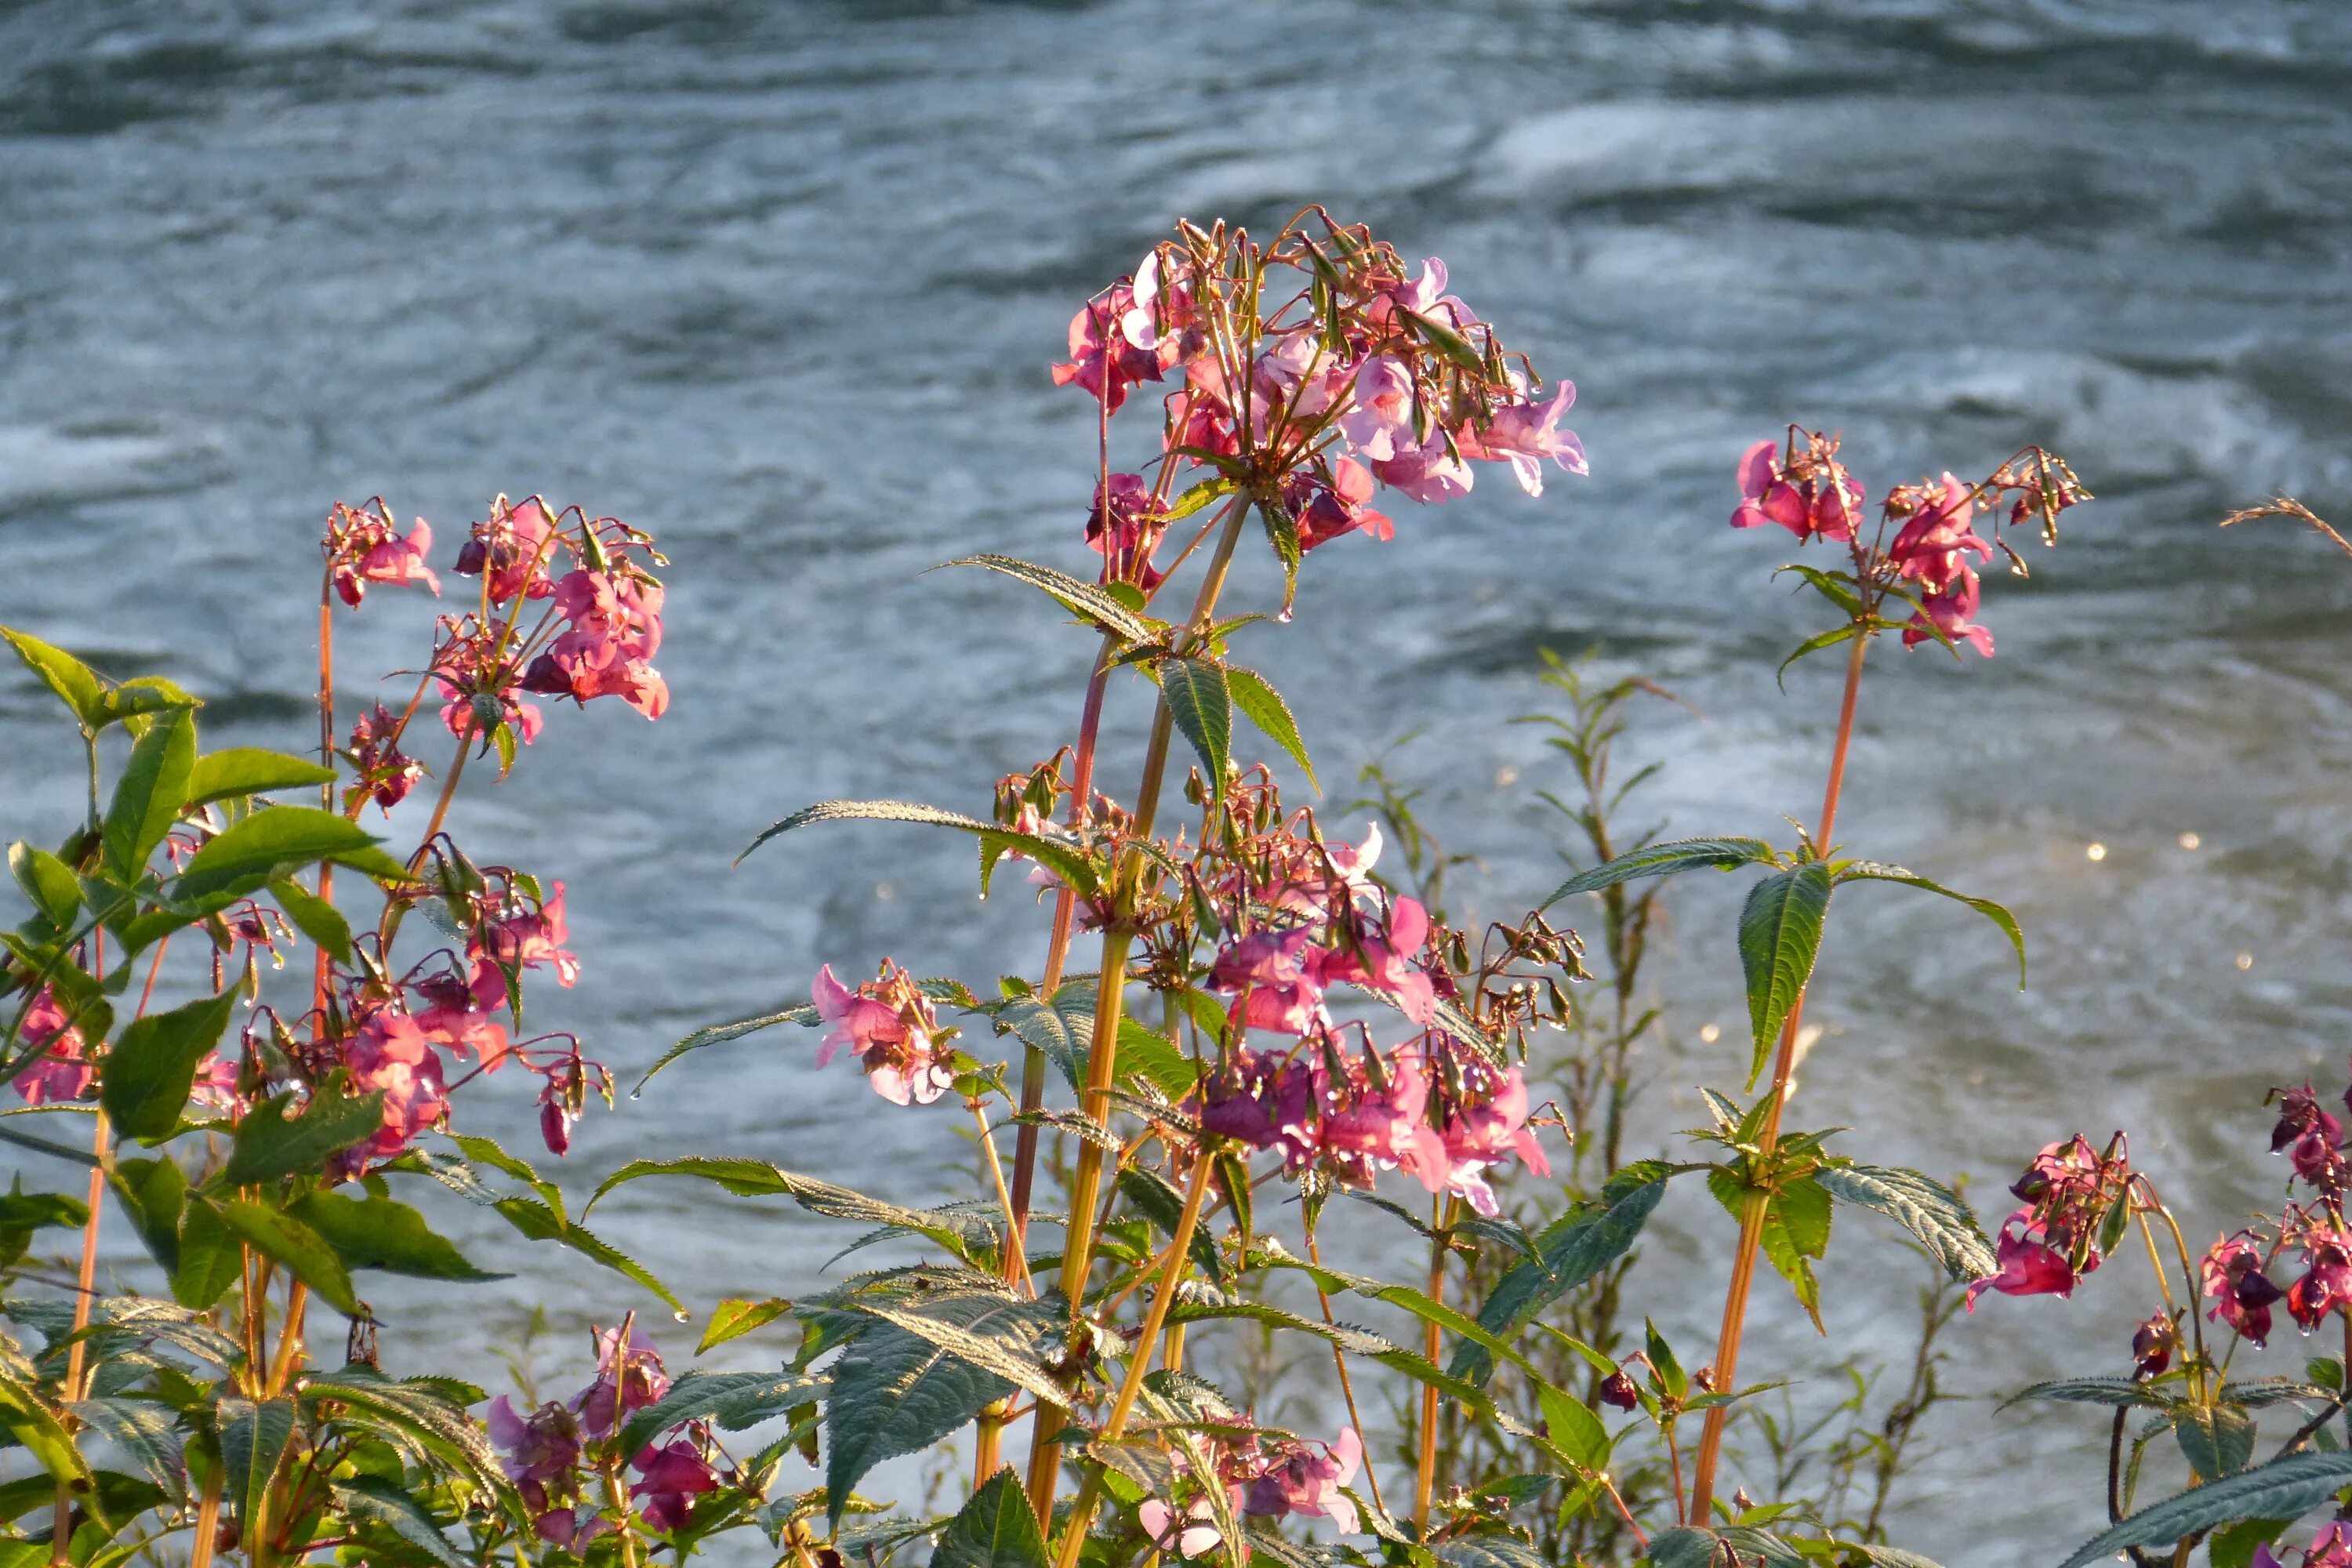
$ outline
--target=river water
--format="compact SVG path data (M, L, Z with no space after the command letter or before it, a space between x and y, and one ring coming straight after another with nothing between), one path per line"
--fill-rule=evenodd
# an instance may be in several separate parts
M1078 568L1094 421L1045 377L1071 310L1181 214L1270 226L1308 199L1450 263L1457 288L1549 374L1574 379L1594 474L1528 500L1492 474L1470 500L1317 554L1296 624L1244 634L1297 708L1328 782L1386 751L1450 846L1480 856L1456 902L1509 916L1557 879L1556 830L1532 792L1563 782L1524 713L1544 646L1673 685L1628 744L1665 769L1646 798L1671 832L1774 831L1815 810L1835 698L1834 659L1770 672L1818 618L1769 580L1782 546L1725 529L1738 450L1792 419L1838 430L1872 488L2050 442L2099 495L2027 583L1990 584L1990 665L1885 649L1865 690L1844 834L1854 846L2011 903L2033 937L2033 986L2020 997L1999 937L1961 910L1880 889L1843 899L1820 978L1801 1121L1852 1123L1846 1146L1998 1187L2046 1139L2124 1126L2200 1241L2274 1198L2262 1091L2303 1073L2340 1088L2352 1016L2352 564L2282 522L2217 534L2216 517L2280 488L2352 514L2352 14L2327 5L1911 0L1548 5L712 4L16 5L0 16L0 612L121 675L160 669L207 696L211 743L304 743L320 517L379 491L453 542L495 491L541 491L655 529L671 552L667 719L562 711L509 784L460 800L455 823L477 853L565 878L584 976L539 1017L579 1031L627 1080L687 1028L801 995L819 962L985 977L1036 963L1043 921L1017 897L974 905L966 848L877 827L808 832L728 868L759 826L815 797L889 795L977 810L992 780L1067 737L1090 644L1001 581L923 569L981 548ZM891 1110L793 1033L701 1057L583 1128L567 1181L644 1152L755 1154L913 1202L959 1190L940 1117ZM1957 1566L2060 1555L2098 1523L2096 1421L1950 1411L1897 1519L1898 1540ZM808 1289L839 1227L651 1183L616 1198L599 1221L694 1301ZM456 1342L478 1364L551 1295L567 1387L582 1321L624 1310L627 1288L569 1258L506 1248L458 1205L427 1201L445 1226L526 1276L461 1297L379 1288L391 1365ZM1686 1086L1737 1077L1736 885L1709 879L1681 892L1661 982L1672 1005L1641 1140L1698 1118ZM1951 1335L1950 1388L1992 1394L2063 1367L2116 1369L2147 1277L2136 1260L2065 1302L1996 1299ZM1912 1274L1874 1220L1848 1219L1828 1260L1830 1345L1769 1291L1745 1373L1900 1352ZM76 751L29 680L0 678L6 834L53 840L77 813ZM1664 1211L1643 1301L1703 1360L1725 1224L1694 1194ZM385 591L340 631L347 691L421 660L429 609ZM529 1141L520 1089L489 1081L464 1122ZM1109 754L1129 755L1144 698L1119 690Z

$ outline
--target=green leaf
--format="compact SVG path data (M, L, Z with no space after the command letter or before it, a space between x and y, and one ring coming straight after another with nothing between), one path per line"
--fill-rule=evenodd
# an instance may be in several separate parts
M135 737L144 733L148 716L177 710L184 710L202 706L200 701L173 682L161 676L142 676L125 680L103 694L100 704L106 723L121 722Z
M1776 670L1776 685L1785 691L1785 671L1794 663L1810 655L1851 640L1863 634L1864 628L1859 622L1851 622L1809 637L1782 660Z
M1666 1178L1662 1174L1620 1192L1604 1193L1600 1202L1581 1205L1548 1227L1535 1238L1538 1259L1519 1262L1506 1273L1477 1313L1477 1321L1494 1336L1514 1339L1528 1321L1554 1301L1599 1274L1628 1251L1664 1192ZM1486 1350L1473 1342L1458 1346L1448 1366L1454 1374L1483 1384L1492 1373L1493 1363Z
M2189 1405L2179 1411L2174 1428L2176 1439L2198 1476L2209 1480L2242 1470L2252 1460L2256 1436L2256 1424L2245 1411L2228 1405Z
M195 757L195 725L190 710L177 708L162 714L133 744L104 821L103 835L107 865L122 881L135 881L183 809Z
M828 1385L828 1377L793 1372L711 1373L697 1371L685 1373L660 1400L630 1416L621 1435L621 1448L633 1454L658 1435L688 1422L713 1421L729 1430L743 1430L820 1396Z
M471 1568L470 1560L458 1552L412 1495L389 1480L373 1476L361 1476L350 1481L339 1481L330 1484L336 1504L348 1519L384 1528L410 1545L421 1551L444 1568Z
M1812 1173L1812 1179L1836 1199L1881 1212L1898 1221L1932 1254L1956 1282L1984 1278L1999 1271L1994 1249L1971 1207L1952 1190L1920 1173L1907 1169L1880 1167L1840 1160L1822 1163Z
M190 805L292 788L317 787L333 783L336 771L303 758L258 748L230 748L195 757L184 803Z
M929 1568L1048 1568L1049 1560L1036 1518L1016 1472L1009 1467L1002 1469L976 1490L940 1536Z
M129 1456L167 1496L175 1497L182 1493L185 1461L173 1410L152 1400L133 1398L95 1398L77 1402L66 1407L79 1421Z
M1276 689L1256 672L1244 668L1227 666L1224 672L1232 706L1283 750L1299 767L1312 788L1320 793L1314 768L1291 710Z
M1205 658L1171 657L1159 662L1156 672L1175 725L1192 744L1202 763L1204 776L1212 792L1222 792L1230 758L1233 718L1233 701L1225 669L1215 662Z
M2169 1407L2175 1401L2133 1378L2104 1375L2074 1377L2037 1383L2004 1399L1999 1408L2004 1409L2024 1401L2049 1401L2095 1404L2115 1406Z
M1269 1237L1252 1260L1261 1266L1291 1269L1307 1274L1326 1294L1350 1293L1394 1306L1424 1322L1435 1325L1534 1373L1535 1365L1484 1325L1454 1308L1413 1288L1315 1266L1276 1249ZM1458 1363L1448 1370L1460 1376L1464 1370Z
M100 1102L118 1131L151 1146L170 1138L179 1126L198 1067L218 1044L233 1012L238 995L234 988L219 995L203 998L170 1011L139 1017L125 1026L107 1058L100 1086Z
M1284 573L1285 584L1282 607L1286 616L1293 605L1303 553L1297 523L1286 502L1276 497L1261 497L1257 507L1264 528Z
M696 1351L698 1356L719 1344L739 1338L777 1321L791 1310L792 1302L780 1298L770 1298L757 1302L737 1299L722 1300L712 1311L709 1325Z
M1696 1527L1681 1526L1663 1531L1651 1537L1644 1559L1655 1568L1716 1568L1718 1542L1714 1531Z
M1572 877L1538 905L1542 910L1571 895L1595 891L1641 878L1675 874L1695 868L1710 868L1727 871L1748 864L1769 860L1772 847L1761 840L1736 837L1713 837L1670 841L1647 846Z
M1166 1320L1171 1323L1240 1319L1309 1334L1358 1357L1380 1363L1442 1393L1481 1416L1496 1420L1500 1415L1476 1384L1436 1366L1417 1354L1401 1348L1379 1334L1349 1324L1331 1324L1306 1318L1263 1301L1223 1295L1209 1288L1195 1286L1195 1292L1172 1307Z
M511 1499L512 1493L482 1427L449 1395L447 1380L420 1379L395 1382L363 1365L352 1364L332 1372L313 1372L304 1376L302 1396L307 1401L328 1399L344 1407L332 1417L339 1426L371 1425L404 1435L488 1493ZM478 1397L480 1390L465 1389Z
M1768 875L1750 890L1739 920L1738 941L1749 1002L1754 1047L1748 1087L1752 1089L1769 1059L1785 1019L1809 979L1815 962L1832 889L1831 874L1824 865L1815 862Z
M0 627L0 636L9 642L25 664L59 697L86 732L94 733L106 723L103 685L94 672L75 657L44 641L11 628Z
M2012 914L1996 901L1966 896L1897 866L1864 861L1848 863L1838 869L1837 880L1870 879L1890 881L1919 889L1966 905L1993 922L2011 942L2020 965L2020 989L2026 987L2027 956L2022 932Z
M306 937L346 967L354 967L350 924L332 903L304 888L289 877L271 881L268 890L296 928Z
M1528 1544L1508 1534L1496 1532L1456 1537L1438 1542L1431 1550L1444 1568L1554 1568L1553 1564Z
M1006 853L1016 851L1048 867L1085 896L1091 896L1097 883L1091 864L1084 854L1064 841L1013 831L993 823L925 805L907 802L830 800L814 804L770 826L736 858L736 865L772 837L814 823L849 820L891 821L951 827L978 836L982 841L982 873L983 896L995 862Z
M328 1191L313 1191L294 1201L285 1212L320 1235L349 1269L371 1268L425 1279L475 1281L509 1278L483 1271L463 1258L450 1242L432 1231L419 1211L389 1198L372 1195L356 1199Z
M218 1302L238 1278L241 1263L241 1248L236 1233L230 1230L217 1205L197 1194L187 1194L180 1223L176 1247L177 1261L171 1278L173 1299L184 1307L197 1310L208 1310Z
M67 1483L89 1482L91 1474L54 1405L34 1386L5 1373L0 1373L0 1426L16 1439L55 1480Z
M1776 569L1774 576L1786 573L1797 573L1818 592L1850 617L1859 618L1865 612L1851 574L1828 573L1801 563L1790 563Z
M11 871L38 913L62 934L73 930L81 902L79 883L69 868L54 855L20 840L10 847L8 857Z
M858 1480L886 1459L924 1449L964 1426L987 1405L1013 1392L1014 1383L955 1354L930 1340L887 1322L872 1325L850 1342L832 1366L833 1393L825 1403L826 1489L830 1529L837 1531L844 1508ZM1036 1324L1040 1335L1051 1323L1037 1323L1034 1304L976 1293L952 1296L927 1304L929 1316L960 1320L982 1332L990 1323Z
M2276 1542L2293 1521L2286 1520L2246 1520L2219 1529L2208 1540L2210 1568L2251 1568L2253 1552L2256 1546Z
M1603 1470L1608 1464L1612 1444L1605 1427L1591 1407L1564 1391L1547 1384L1538 1386L1538 1399L1548 1441L1587 1470Z
M307 1225L258 1201L238 1199L218 1205L219 1217L236 1237L279 1263L320 1298L351 1318L362 1315L343 1263L323 1237Z
M1028 1046L1043 1051L1060 1068L1074 1090L1087 1083L1095 1020L1091 1006L1092 989L1071 988L1052 1004L1034 997L1016 997L990 1008L991 1015ZM1200 1069L1166 1037L1122 1015L1115 1067L1118 1081L1148 1083L1172 1100L1181 1099L1196 1083Z
M179 1232L186 1192L186 1179L177 1163L168 1158L120 1158L108 1173L109 1182L148 1251L168 1274L176 1271L179 1260Z
M290 1091L257 1106L238 1126L227 1165L207 1185L207 1192L221 1192L284 1176L318 1171L328 1159L373 1134L382 1124L383 1090L353 1098L329 1098L321 1093L299 1117L287 1117L295 1097Z
M577 1222L572 1222L546 1199L514 1196L500 1200L493 1206L517 1231L532 1240L554 1240L647 1289L682 1316L687 1311L682 1303L656 1275Z
M294 1401L278 1398L257 1403L226 1394L218 1402L216 1418L228 1497L237 1505L239 1521L249 1529L262 1517L269 1483L289 1449L299 1414Z
M323 860L351 867L380 881L404 881L406 870L382 849L374 837L341 816L310 807L277 805L245 817L200 848L183 869L173 888L173 898L189 901L215 892L247 891Z
M822 1020L814 1005L803 1003L767 1014L699 1029L671 1046L647 1070L635 1086L640 1091L651 1079L685 1055L709 1046L725 1043L781 1024L814 1025Z
M2143 1510L2085 1542L2066 1560L2061 1568L2082 1568L2137 1546L2168 1546L2225 1523L2247 1520L2294 1519L2328 1500L2352 1479L2352 1454L2303 1451L2210 1481Z
M687 1157L669 1160L640 1160L628 1163L604 1180L591 1197L590 1209L620 1184L652 1176L684 1176L710 1181L731 1193L745 1196L788 1195L807 1211L834 1218L898 1228L930 1238L969 1262L978 1254L992 1254L1001 1238L994 1226L977 1214L908 1209L819 1179L790 1173L764 1162L742 1158Z
M1088 584L1055 570L1003 555L983 553L946 562L948 566L976 566L1005 574L1041 590L1079 618L1129 645L1151 642L1159 628L1155 623L1127 607L1098 584Z

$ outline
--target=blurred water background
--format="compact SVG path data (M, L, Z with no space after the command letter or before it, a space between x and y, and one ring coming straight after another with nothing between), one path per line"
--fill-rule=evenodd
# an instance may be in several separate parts
M2045 1140L2126 1125L2200 1241L2274 1198L2262 1092L2306 1073L2335 1093L2352 1042L2352 566L2285 523L2216 534L2215 517L2284 487L2339 519L2352 509L2352 11L2275 1L1821 0L1817 3L983 5L701 3L319 5L15 4L0 18L0 613L120 676L162 670L205 695L210 743L306 744L319 525L330 501L379 493L436 528L443 562L492 493L541 491L655 529L671 552L667 720L560 711L509 784L463 797L454 821L476 853L565 879L583 977L534 996L541 1026L577 1028L627 1082L686 1029L802 995L818 963L987 977L1036 965L1045 921L1018 896L973 904L969 848L908 830L812 830L728 868L759 826L816 797L888 795L981 810L989 783L1067 738L1092 644L1003 580L923 569L982 548L1080 568L1094 417L1045 376L1071 311L1181 214L1271 226L1309 199L1451 265L1457 289L1550 374L1574 379L1594 474L1529 501L1492 471L1470 500L1317 553L1296 624L1244 634L1301 714L1332 795L1381 753L1453 847L1479 856L1455 902L1510 917L1557 881L1556 765L1528 728L1540 647L1671 684L1632 744L1665 768L1648 802L1673 832L1776 832L1817 810L1837 662L1770 670L1819 616L1769 579L1787 543L1725 529L1738 450L1792 419L1837 429L1871 488L2051 443L2100 495L2028 582L1990 581L1991 665L1885 650L1867 688L1844 826L1850 843L2012 904L2033 938L2033 987L2021 997L2000 940L1959 910L1884 889L1843 898L1811 1016L1827 1031L1801 1081L1801 1122L1853 1124L1849 1144L1998 1189ZM936 1115L891 1110L793 1030L696 1058L583 1129L567 1182L644 1151L753 1154L911 1202L962 1191ZM1987 1401L1949 1415L1896 1539L1957 1566L2067 1548L2100 1521L2095 1416L1992 1412ZM582 1323L630 1305L627 1287L426 1195L440 1224L523 1277L463 1294L376 1287L395 1371L454 1344L488 1374L536 1299L552 1298L551 1385L576 1381ZM845 1233L793 1211L647 1183L599 1210L601 1226L694 1300L804 1290ZM1738 1075L1734 882L1680 889L1642 1148L1700 1115L1687 1086ZM1953 1334L1953 1386L1994 1394L2063 1367L2117 1369L2147 1278L2138 1262L2066 1302L1993 1300ZM1743 1372L1899 1352L1915 1271L1871 1218L1840 1225L1826 1346L1771 1285ZM79 812L78 748L29 679L0 672L5 835L53 841ZM1664 1210L1641 1301L1703 1359L1727 1223L1694 1191ZM422 659L431 607L389 590L341 623L346 692ZM463 1124L531 1142L521 1085L462 1100ZM1125 775L1145 698L1118 690L1107 776Z

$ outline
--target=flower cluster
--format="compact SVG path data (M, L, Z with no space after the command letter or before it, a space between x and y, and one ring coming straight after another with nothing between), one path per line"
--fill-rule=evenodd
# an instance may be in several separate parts
M359 606L370 584L421 584L438 595L438 578L426 563L433 539L431 528L423 519L415 519L408 534L402 535L381 498L375 498L358 510L338 502L331 514L322 545L333 590L348 606Z
M2045 1146L2011 1191L2023 1205L2003 1221L1997 1244L1998 1271L1974 1282L1968 1292L1969 1310L1987 1289L2011 1295L2053 1294L2067 1298L2082 1277L2096 1270L2130 1206L2135 1179L2124 1135L2118 1131L2105 1151L2095 1151L2083 1135Z
M343 794L345 813L353 813L362 801L372 800L385 815L407 796L424 773L423 765L400 750L399 741L405 723L380 701L354 721L342 755L354 770L355 776Z
M1296 224L1264 248L1237 230L1182 227L1181 239L1154 247L1134 271L1083 306L1068 327L1069 360L1054 367L1055 381L1086 389L1115 415L1139 384L1179 380L1163 403L1162 458L1155 476L1111 474L1087 521L1088 542L1105 556L1107 577L1152 591L1165 574L1151 557L1171 517L1190 510L1168 500L1179 467L1218 470L1211 489L1274 503L1301 552L1355 531L1390 538L1393 523L1370 503L1382 486L1423 504L1452 500L1474 488L1475 461L1507 463L1527 493L1540 494L1545 459L1573 474L1587 471L1582 445L1559 424L1575 396L1565 381L1544 389L1465 302L1448 291L1445 264L1433 257L1416 271L1362 228L1339 226L1318 210L1319 236Z
M630 1416L660 1400L671 1388L657 1351L643 1334L615 1328L596 1332L597 1371L593 1380L568 1402L547 1402L524 1416L504 1394L492 1401L488 1419L489 1436L501 1452L502 1468L521 1496L538 1539L577 1551L615 1527L585 1487L589 1478L624 1460L637 1478L627 1489L638 1518L657 1532L675 1533L689 1523L696 1498L718 1489L722 1483L708 1427L689 1424L672 1428L625 1457L616 1448Z
M1980 582L1969 559L1989 560L1998 549L2021 576L2025 567L2014 550L1998 537L1979 534L1972 525L1980 509L1997 518L2002 497L2012 497L2007 521L2011 527L2038 517L2046 542L2054 542L2057 519L2065 509L2089 498L2063 460L2038 447L2028 448L1973 486L1947 471L1938 478L1889 489L1875 533L1865 537L1863 522L1865 490L1841 461L1837 437L1791 427L1785 440L1761 440L1745 452L1738 470L1742 500L1729 521L1736 530L1778 524L1804 543L1824 540L1847 545L1853 569L1833 576L1843 594L1816 579L1849 613L1875 629L1880 603L1892 596L1913 607L1902 637L1907 647L1931 639L1956 649L1963 642L1988 658L1994 653L1992 634L1973 619L1980 604Z
M14 1080L14 1086L27 1104L61 1103L79 1100L90 1086L95 1075L83 1036L70 1023L49 986L44 984L26 1006L18 1034L25 1046L40 1053Z
M1179 1456L1175 1467L1180 1484L1172 1500L1149 1499L1138 1506L1138 1521L1158 1551L1186 1559L1204 1558L1218 1549L1223 1540L1215 1507L1204 1489L1213 1486L1223 1490L1224 1512L1276 1520L1290 1514L1329 1519L1342 1533L1356 1533L1361 1524L1355 1506L1343 1489L1353 1483L1364 1459L1361 1441L1353 1427L1346 1427L1329 1443L1304 1440L1236 1423L1202 1442L1213 1475L1196 1477L1190 1463Z

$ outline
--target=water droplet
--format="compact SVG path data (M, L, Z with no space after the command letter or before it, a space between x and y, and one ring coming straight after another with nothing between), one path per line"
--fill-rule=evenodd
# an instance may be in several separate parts
M1699 1038L1704 1043L1711 1044L1719 1039L1721 1033L1719 1026L1711 1023L1702 1026L1698 1032Z
M686 1323L691 1321L691 1314L686 1310L680 1309L674 1311L673 1316L675 1321L681 1323Z
M2181 833L2179 837L2179 847L2185 850L2196 850L2200 847L2201 839L2198 833L2192 831Z
M2235 958L2236 967L2242 972L2250 970L2255 961L2252 952L2241 952Z
M1293 620L1294 613L1293 608L1286 606L1278 612L1276 618L1278 624L1288 625Z
M2095 863L2102 861L2106 858L2107 849L2104 843L2094 841L2085 847L2086 858Z

